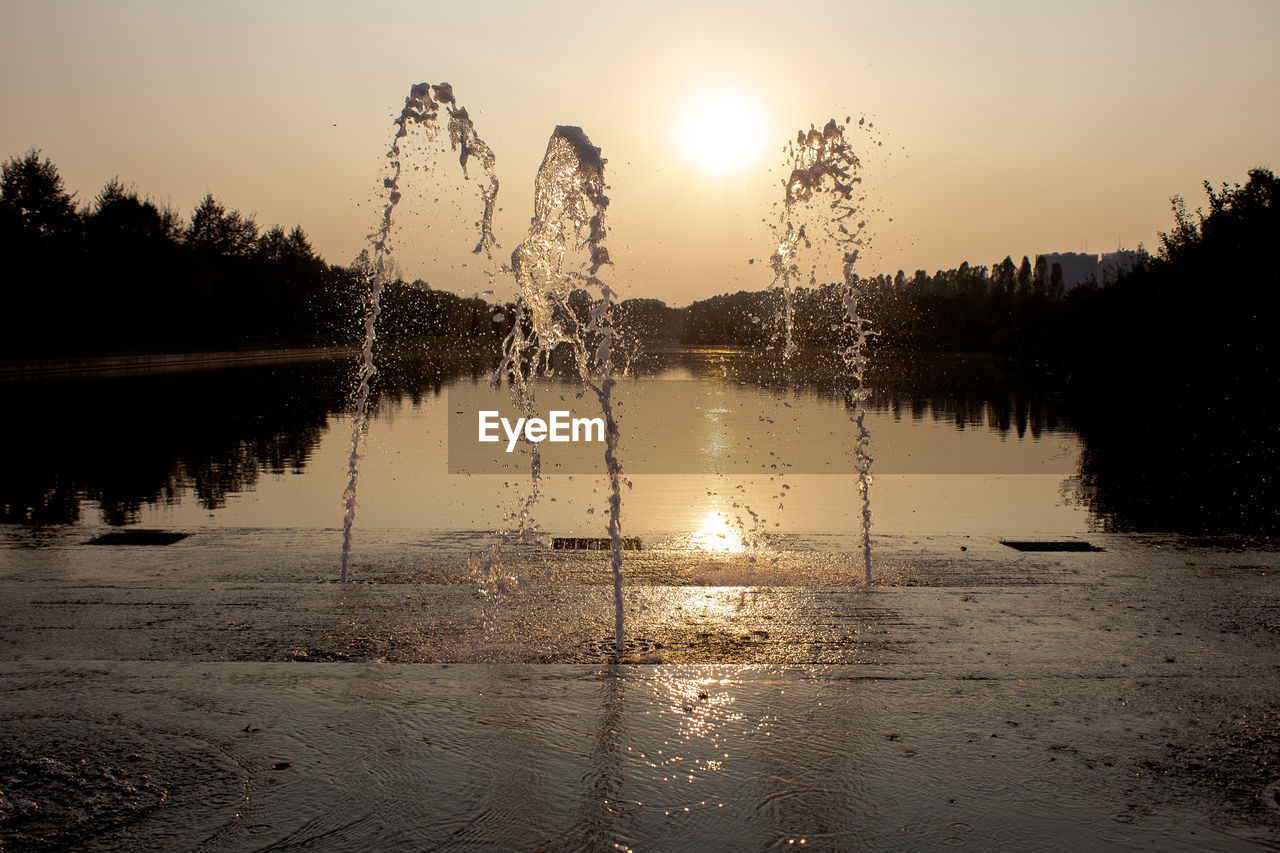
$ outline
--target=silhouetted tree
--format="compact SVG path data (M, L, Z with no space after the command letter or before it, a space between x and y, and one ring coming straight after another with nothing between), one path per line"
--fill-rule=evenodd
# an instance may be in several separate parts
M1016 280L1016 269L1011 256L1007 256L1004 260L993 267L992 273L994 285L997 292L1006 295L1011 295L1015 292Z
M1048 296L1048 277L1047 262L1043 256L1037 256L1032 277L1032 286L1035 293L1040 296Z
M1072 397L1086 448L1082 469L1083 492L1093 509L1114 528L1280 533L1280 348L1272 324L1280 304L1280 271L1274 259L1275 236L1280 230L1280 182L1270 170L1253 169L1245 185L1205 186L1210 210L1189 215L1182 199L1173 198L1174 227L1162 236L1159 256L1119 277L1115 283L1068 300L1085 304L1080 331L1082 344L1072 359Z
M1054 262L1052 265L1049 280L1049 295L1051 299L1059 299L1064 295L1065 289L1063 274L1060 263Z
M48 158L41 160L39 151L33 150L22 157L11 157L0 172L0 204L25 236L44 241L65 241L78 235L81 225L73 195L66 192L62 178Z
M1032 292L1032 268L1028 257L1024 255L1017 271L1017 291L1019 296L1024 298L1029 296Z
M238 211L229 212L211 194L207 194L194 210L185 237L186 242L191 246L224 256L245 257L251 253L258 235L257 226L252 217L245 217Z

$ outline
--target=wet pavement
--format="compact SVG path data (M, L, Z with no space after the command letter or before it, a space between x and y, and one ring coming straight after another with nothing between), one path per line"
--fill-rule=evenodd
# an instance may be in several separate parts
M333 584L333 530L204 530L167 546L84 546L95 532L7 529L0 564L0 689L3 693L0 835L6 849L791 849L1248 849L1273 849L1280 835L1280 809L1267 787L1280 778L1280 602L1274 592L1280 554L1270 550L1165 537L1088 536L1102 552L1018 553L991 537L941 536L878 538L875 586L848 585L857 570L841 540L812 537L769 553L696 554L660 543L628 555L628 655L618 664L607 653L612 623L604 555L526 546L506 559L510 591L487 598L470 579L470 537L405 539L369 533L351 585Z

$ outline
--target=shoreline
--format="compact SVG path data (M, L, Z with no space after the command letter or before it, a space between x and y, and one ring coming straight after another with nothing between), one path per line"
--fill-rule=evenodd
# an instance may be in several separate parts
M75 358L0 362L0 381L83 376L115 376L154 373L179 372L231 366L245 366L278 363L324 360L359 354L359 348L349 346L279 349L266 349L193 353Z

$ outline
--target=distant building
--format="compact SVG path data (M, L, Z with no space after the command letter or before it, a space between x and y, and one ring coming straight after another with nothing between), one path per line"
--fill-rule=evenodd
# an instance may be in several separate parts
M1127 250L1118 250L1114 252L1102 254L1099 263L1101 275L1099 280L1101 284L1113 281L1122 274L1134 268L1139 263L1141 256L1139 252Z
M1070 252L1064 253L1050 253L1037 256L1037 261L1042 258L1046 270L1051 270L1054 264L1058 264L1062 272L1064 289L1069 290L1091 279L1101 282L1102 278L1098 255Z
M1046 270L1051 270L1055 263L1059 265L1062 272L1064 290L1069 290L1092 279L1099 284L1109 283L1138 264L1141 256L1138 251L1119 250L1099 255L1072 252L1039 254L1036 261L1043 259Z

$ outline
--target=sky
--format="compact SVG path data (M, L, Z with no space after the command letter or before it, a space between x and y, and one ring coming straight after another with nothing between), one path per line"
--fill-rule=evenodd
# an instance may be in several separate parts
M0 158L41 149L85 204L114 176L187 216L206 191L265 225L302 225L325 260L346 264L364 247L380 213L380 183L393 122L411 83L449 81L496 155L501 187L496 229L501 248L490 263L469 254L479 202L453 162L409 177L395 241L396 261L404 275L465 294L491 288L509 296L512 284L497 268L528 229L534 175L555 125L580 124L608 159L612 280L623 296L657 297L677 306L718 293L766 287L770 234L781 192L783 146L799 129L848 115L872 125L854 138L863 161L871 245L859 263L862 274L992 263L1011 255L1155 246L1171 222L1169 198L1180 193L1195 207L1203 202L1202 182L1242 182L1252 166L1280 167L1280 2L825 2L467 3L399 2L0 2ZM707 112L723 115L735 157L717 156L698 128Z

